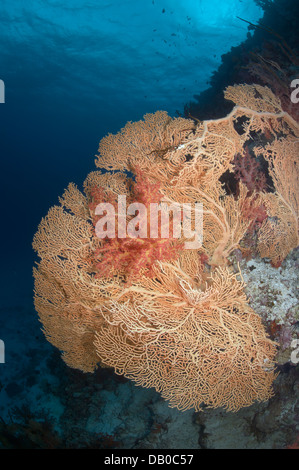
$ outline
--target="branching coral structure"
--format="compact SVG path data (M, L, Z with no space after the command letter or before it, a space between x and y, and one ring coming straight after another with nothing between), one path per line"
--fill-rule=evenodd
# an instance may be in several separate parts
M225 90L225 97L236 104L227 117L195 124L192 120L169 117L165 111L145 115L142 121L127 124L118 134L105 137L100 143L96 164L101 170L90 173L84 183L84 193L71 183L58 202L41 222L32 244L41 259L34 269L35 285L35 305L47 339L61 351L64 361L71 367L90 373L99 365L113 367L115 372L131 379L138 385L155 388L171 405L181 410L223 407L230 411L236 411L257 401L266 401L272 394L272 383L276 376L275 365L276 344L267 336L260 317L250 307L244 293L244 284L241 273L233 273L228 257L244 240L255 219L263 213L258 229L258 248L261 256L268 256L277 266L298 243L298 124L282 109L279 101L268 88L255 85L236 85ZM151 202L164 203L170 210L174 207L202 203L203 211L203 242L201 247L185 248L184 218L171 216L169 221L181 225L180 235L174 237L174 227L168 239L163 238L161 227L155 237L119 236L120 215L116 200L120 194L131 202L136 198L148 208ZM240 182L237 194L228 194L220 179L226 172L233 172L235 157L245 158L249 142L252 151L267 161L275 192L256 191ZM108 201L113 208L112 215L106 215L106 224L115 223L115 239L97 237L97 204ZM132 214L126 213L124 222L134 224ZM190 217L194 227L196 217L193 210ZM147 213L145 226L150 227ZM138 230L142 220L135 221Z

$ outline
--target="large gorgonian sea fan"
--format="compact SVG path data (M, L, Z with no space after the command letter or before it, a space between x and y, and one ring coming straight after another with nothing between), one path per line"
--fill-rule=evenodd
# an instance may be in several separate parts
M32 243L41 260L34 269L35 285L35 305L47 339L60 350L67 365L91 373L99 364L110 367L143 387L154 387L170 404L181 410L192 408L199 411L203 405L235 411L254 402L267 400L272 394L272 384L275 377L274 366L276 347L266 334L260 318L249 306L244 293L244 283L228 264L228 256L245 241L256 214L264 207L264 214L258 226L258 247L262 256L272 257L273 263L281 261L298 243L298 195L293 193L298 177L298 124L281 109L279 101L269 89L258 86L241 85L227 88L225 96L236 104L230 114L222 119L201 122L196 125L192 121L180 118L172 119L164 111L146 115L142 121L127 124L119 133L102 139L96 164L107 172L95 171L89 174L84 184L84 194L71 183L60 199L60 205L52 207L41 223ZM199 249L183 249L183 238L174 241L166 239L166 252L155 251L155 245L162 239L148 240L138 251L134 270L132 240L125 240L118 253L116 244L97 237L95 233L95 204L100 196L113 204L118 195L126 195L130 202L134 190L139 199L147 203L158 188L160 200L167 204L203 202L203 246ZM237 195L228 194L220 180L222 174L232 171L235 155L242 159L249 141L254 152L267 160L275 188L273 193L254 193L240 182ZM269 223L276 226L270 231Z

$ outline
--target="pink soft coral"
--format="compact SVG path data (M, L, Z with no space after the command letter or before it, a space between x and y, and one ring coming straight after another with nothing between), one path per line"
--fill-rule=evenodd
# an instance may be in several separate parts
M138 236L130 235L125 238L107 238L103 239L101 245L94 253L95 261L95 265L97 272L96 277L103 277L108 276L111 272L118 273L125 276L127 282L131 282L135 278L142 273L149 277L153 275L152 267L155 261L164 261L174 259L178 257L178 251L183 245L172 237L166 238L161 238L161 227L159 227L159 234L158 238L149 238L150 229L148 217L145 223L147 226L147 238L142 238ZM162 195L159 191L159 184L153 184L145 177L141 170L136 169L136 176L135 181L131 185L131 194L126 203L138 202L143 204L148 210L151 203L161 203ZM93 211L98 203L104 202L104 197L106 198L105 202L110 202L114 207L117 215L117 207L115 195L97 187L92 190L93 200L89 207ZM95 225L99 217L95 216L93 221Z
M245 148L244 156L237 154L234 159L233 164L234 162L235 174L236 178L244 183L251 194L254 190L258 192L265 190L267 186L265 174L261 171L259 162L251 155L247 145Z

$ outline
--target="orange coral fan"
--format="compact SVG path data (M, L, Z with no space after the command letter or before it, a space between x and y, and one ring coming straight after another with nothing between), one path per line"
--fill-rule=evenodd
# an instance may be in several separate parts
M193 407L198 411L203 403L210 407L221 407L235 411L258 400L267 400L272 394L271 385L275 377L274 368L275 344L266 336L261 320L249 306L243 291L244 285L228 267L228 257L240 244L257 219L261 225L259 236L260 253L278 263L298 242L298 196L296 184L298 144L298 124L281 109L280 102L269 89L258 86L241 85L227 88L225 97L234 101L236 105L228 116L220 119L194 123L183 118L171 119L164 111L146 115L143 121L128 124L115 136L110 134L101 141L96 164L108 172L91 172L84 183L84 195L71 183L60 200L60 206L55 206L41 222L33 244L41 260L35 270L35 305L48 340L62 351L65 362L84 371L93 371L98 363L114 367L116 372L133 379L138 385L155 387L172 405L183 410ZM167 204L203 204L203 246L199 249L185 249L185 234L175 240L158 238L118 237L108 240L97 238L95 229L97 204L105 201L111 203L117 216L116 202L119 195L125 195L129 203L136 199L147 207L153 201ZM255 193L240 182L238 196L228 195L220 179L225 172L232 171L235 155L243 159L249 140L256 155L262 155L269 163L269 172L275 187L275 193ZM127 170L134 174L136 181L128 179ZM194 211L190 217L195 225L196 219ZM132 221L131 215L127 215L126 221Z
M271 386L274 377L272 360L275 350L274 345L266 336L260 319L246 304L246 298L242 290L243 284L226 269L218 269L210 280L210 286L202 290L198 288L198 283L181 271L181 260L176 265L161 263L155 269L155 279L144 279L131 289L132 299L125 302L112 300L103 308L102 313L106 321L97 331L95 345L99 356L104 363L115 368L116 372L134 380L139 385L156 388L169 403L181 410L193 408L198 411L203 403L210 407L223 407L234 412L256 400L266 400L272 395ZM111 344L115 345L111 351Z
M256 154L262 154L269 163L269 173L273 180L276 191L274 193L266 193L262 195L262 202L267 212L268 217L262 224L259 234L259 250L262 257L269 257L274 266L279 266L290 251L298 246L299 242L299 225L298 221L299 203L299 195L298 191L299 183L299 168L298 164L299 148L299 126L290 127L285 130L281 129L281 136L275 138L263 148L259 146L255 150Z

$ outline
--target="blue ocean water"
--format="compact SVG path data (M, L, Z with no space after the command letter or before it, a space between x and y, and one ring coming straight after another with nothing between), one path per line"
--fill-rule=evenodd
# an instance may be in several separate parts
M172 117L184 114L184 106L210 87L211 78L223 63L222 57L241 45L250 35L247 22L256 24L264 15L265 2L249 0L100 0L63 2L59 0L2 0L0 7L0 77L5 87L5 102L0 104L1 208L1 269L0 338L5 346L5 363L0 363L0 417L8 424L15 410L27 406L35 417L44 411L54 422L55 433L63 430L65 439L68 422L61 378L64 366L55 355L58 366L52 357L54 348L44 339L33 304L32 267L36 259L31 246L33 236L41 219L58 199L70 181L80 186L88 173L95 169L94 160L99 141L110 132L115 133L129 121L139 120L145 114L165 109ZM111 436L120 425L123 403L131 407L132 415L138 410L142 416L145 400L158 400L154 391L134 388L129 382L120 387L110 376L106 378L108 385L101 397L103 405L102 414L95 414L99 403L95 400L82 418L86 433ZM79 394L74 402L79 407L80 383L85 391L92 386L96 392L102 390L102 383L75 376L72 393ZM139 438L146 434L146 426L141 419L127 423L127 447L133 445L135 431ZM176 426L194 427L191 411L181 416L177 410L171 410ZM196 447L195 440L185 438L184 445ZM159 413L165 419L168 408L160 405ZM69 433L75 433L70 418ZM287 22L285 12L281 12L283 21ZM70 413L76 415L75 404Z

